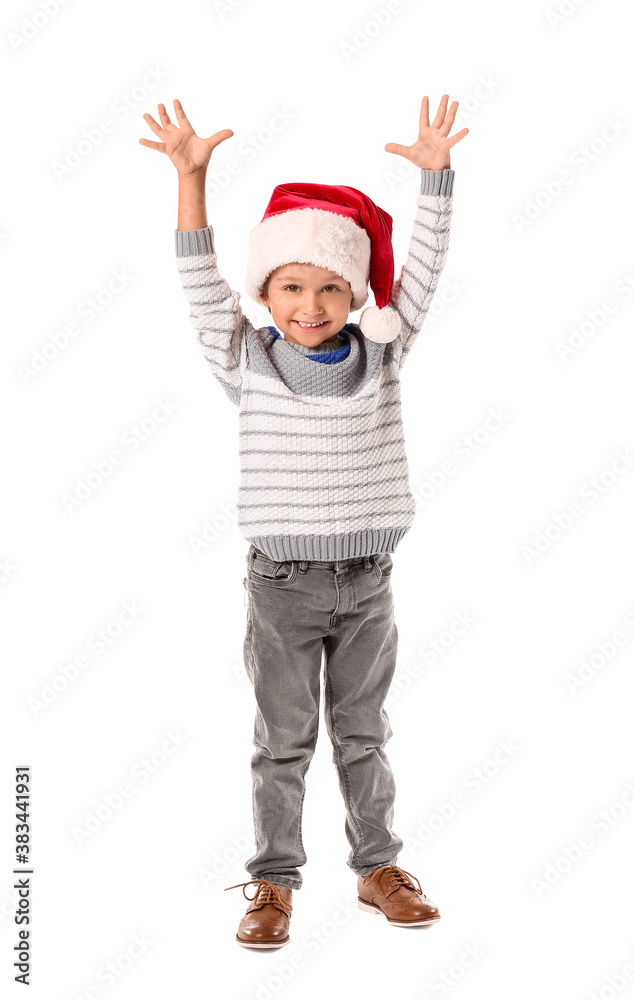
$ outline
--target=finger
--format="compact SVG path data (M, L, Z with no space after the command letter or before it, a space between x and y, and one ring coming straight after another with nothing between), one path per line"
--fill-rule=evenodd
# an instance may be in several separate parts
M424 96L422 100L420 113L419 118L419 133L423 127L429 127L429 101L428 96Z
M139 143L143 145L156 150L160 152L166 152L166 144L157 142L143 138L139 138Z
M181 126L186 125L191 128L191 125L183 110L181 102L177 99L173 100L176 115L178 121Z
M454 145L468 134L469 130L468 128L463 128L462 130L448 140L450 148Z
M384 147L385 151L397 154L405 157L409 159L409 149L411 148L400 144L393 143L389 143Z
M437 128L441 125L444 119L448 100L450 95L446 94L441 98L441 100L438 111L434 120L431 127Z
M161 103L158 106L160 119L163 126L164 127L172 124L168 115L166 111L165 105Z
M220 143L224 140L234 135L233 130L227 129L219 131L207 139L212 149L214 149Z
M154 133L159 136L163 136L165 131L155 120L149 113L142 115Z
M440 134L447 136L449 133L453 124L458 106L458 102L454 101L450 107L446 118L439 130Z

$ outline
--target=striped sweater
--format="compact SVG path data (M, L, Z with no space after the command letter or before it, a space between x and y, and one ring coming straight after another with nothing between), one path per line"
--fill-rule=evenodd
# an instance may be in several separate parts
M406 262L394 283L390 303L402 318L398 338L384 345L366 339L356 324L348 322L340 333L349 350L337 363L319 363L267 326L256 329L242 311L240 297L219 274L212 227L188 231L175 230L177 268L190 309L189 317L211 371L231 401L239 407L240 481L238 499L239 532L274 560L336 560L393 551L412 525L416 504L410 488L401 414L400 371L422 326L446 259L451 219L454 170L421 170L421 184Z

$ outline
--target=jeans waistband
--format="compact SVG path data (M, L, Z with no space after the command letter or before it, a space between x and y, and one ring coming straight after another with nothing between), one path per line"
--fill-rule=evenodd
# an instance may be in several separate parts
M297 563L301 571L303 572L310 567L334 570L342 569L354 565L363 564L367 572L375 562L378 554L374 554L349 558L341 560L322 561L318 560L273 560L264 552L251 543L251 554L257 554L278 566L285 562Z

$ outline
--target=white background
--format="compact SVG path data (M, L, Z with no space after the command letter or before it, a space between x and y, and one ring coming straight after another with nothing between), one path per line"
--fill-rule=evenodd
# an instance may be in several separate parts
M56 11L29 0L3 8L1 265L3 280L1 613L4 625L0 973L3 996L23 995L14 983L14 766L32 767L32 994L45 999L206 996L239 999L357 997L609 998L632 990L632 707L634 435L632 395L632 176L631 43L624 2L594 0L538 3L403 2L377 30L375 17L387 3L195 2L65 3ZM396 681L387 708L394 734L386 748L398 783L394 828L407 844L398 859L441 909L442 922L424 933L395 928L358 910L331 747L323 723L304 801L304 887L295 893L290 946L271 954L246 951L233 939L247 900L232 885L249 879L242 862L252 853L250 783L254 698L242 666L246 542L236 528L238 413L212 377L196 343L174 261L178 177L168 158L137 143L153 135L141 116L179 98L197 132L235 131L212 155L207 204L221 268L254 323L268 319L243 293L247 238L277 183L304 180L357 186L393 216L396 275L406 256L420 174L384 144L415 142L421 98L428 93L433 116L444 92L462 104L455 127L471 131L451 152L456 184L449 255L432 310L402 375L403 410L412 486L420 497L414 525L394 555L393 589L400 642ZM65 499L117 447L126 459L70 509ZM126 781L133 793L109 814L104 802ZM143 421L148 433L134 452L121 444ZM96 145L81 142L106 118L113 124ZM105 651L90 648L98 629L110 629ZM114 638L125 601L138 609ZM459 636L450 631L458 613L472 620ZM160 423L151 417L160 399L172 410ZM495 430L485 424L490 408L505 414ZM445 480L428 478L449 461L454 471ZM87 301L99 293L101 310L88 319ZM73 320L79 329L65 344L60 332ZM591 663L585 680L572 689L583 660ZM90 661L74 674L68 667L83 652ZM562 529L564 511L577 502L578 514ZM104 818L88 833L88 816L98 810ZM458 454L465 434L478 445ZM108 294L115 271L128 276ZM578 346L561 355L575 328Z

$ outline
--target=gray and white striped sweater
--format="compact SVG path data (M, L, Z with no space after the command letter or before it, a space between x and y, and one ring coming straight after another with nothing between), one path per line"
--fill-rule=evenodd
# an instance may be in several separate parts
M421 170L421 186L407 259L394 285L390 302L401 318L401 329L395 341L380 345L365 338L356 324L348 322L345 328L350 334L350 352L344 360L330 364L318 363L266 327L256 329L242 311L240 297L219 274L212 227L175 233L178 272L190 307L190 320L211 370L232 402L238 405L241 464L237 524L242 535L274 560L334 560L393 551L413 523L416 502L410 489L400 401L400 370L421 328L445 262L449 240L454 170Z

